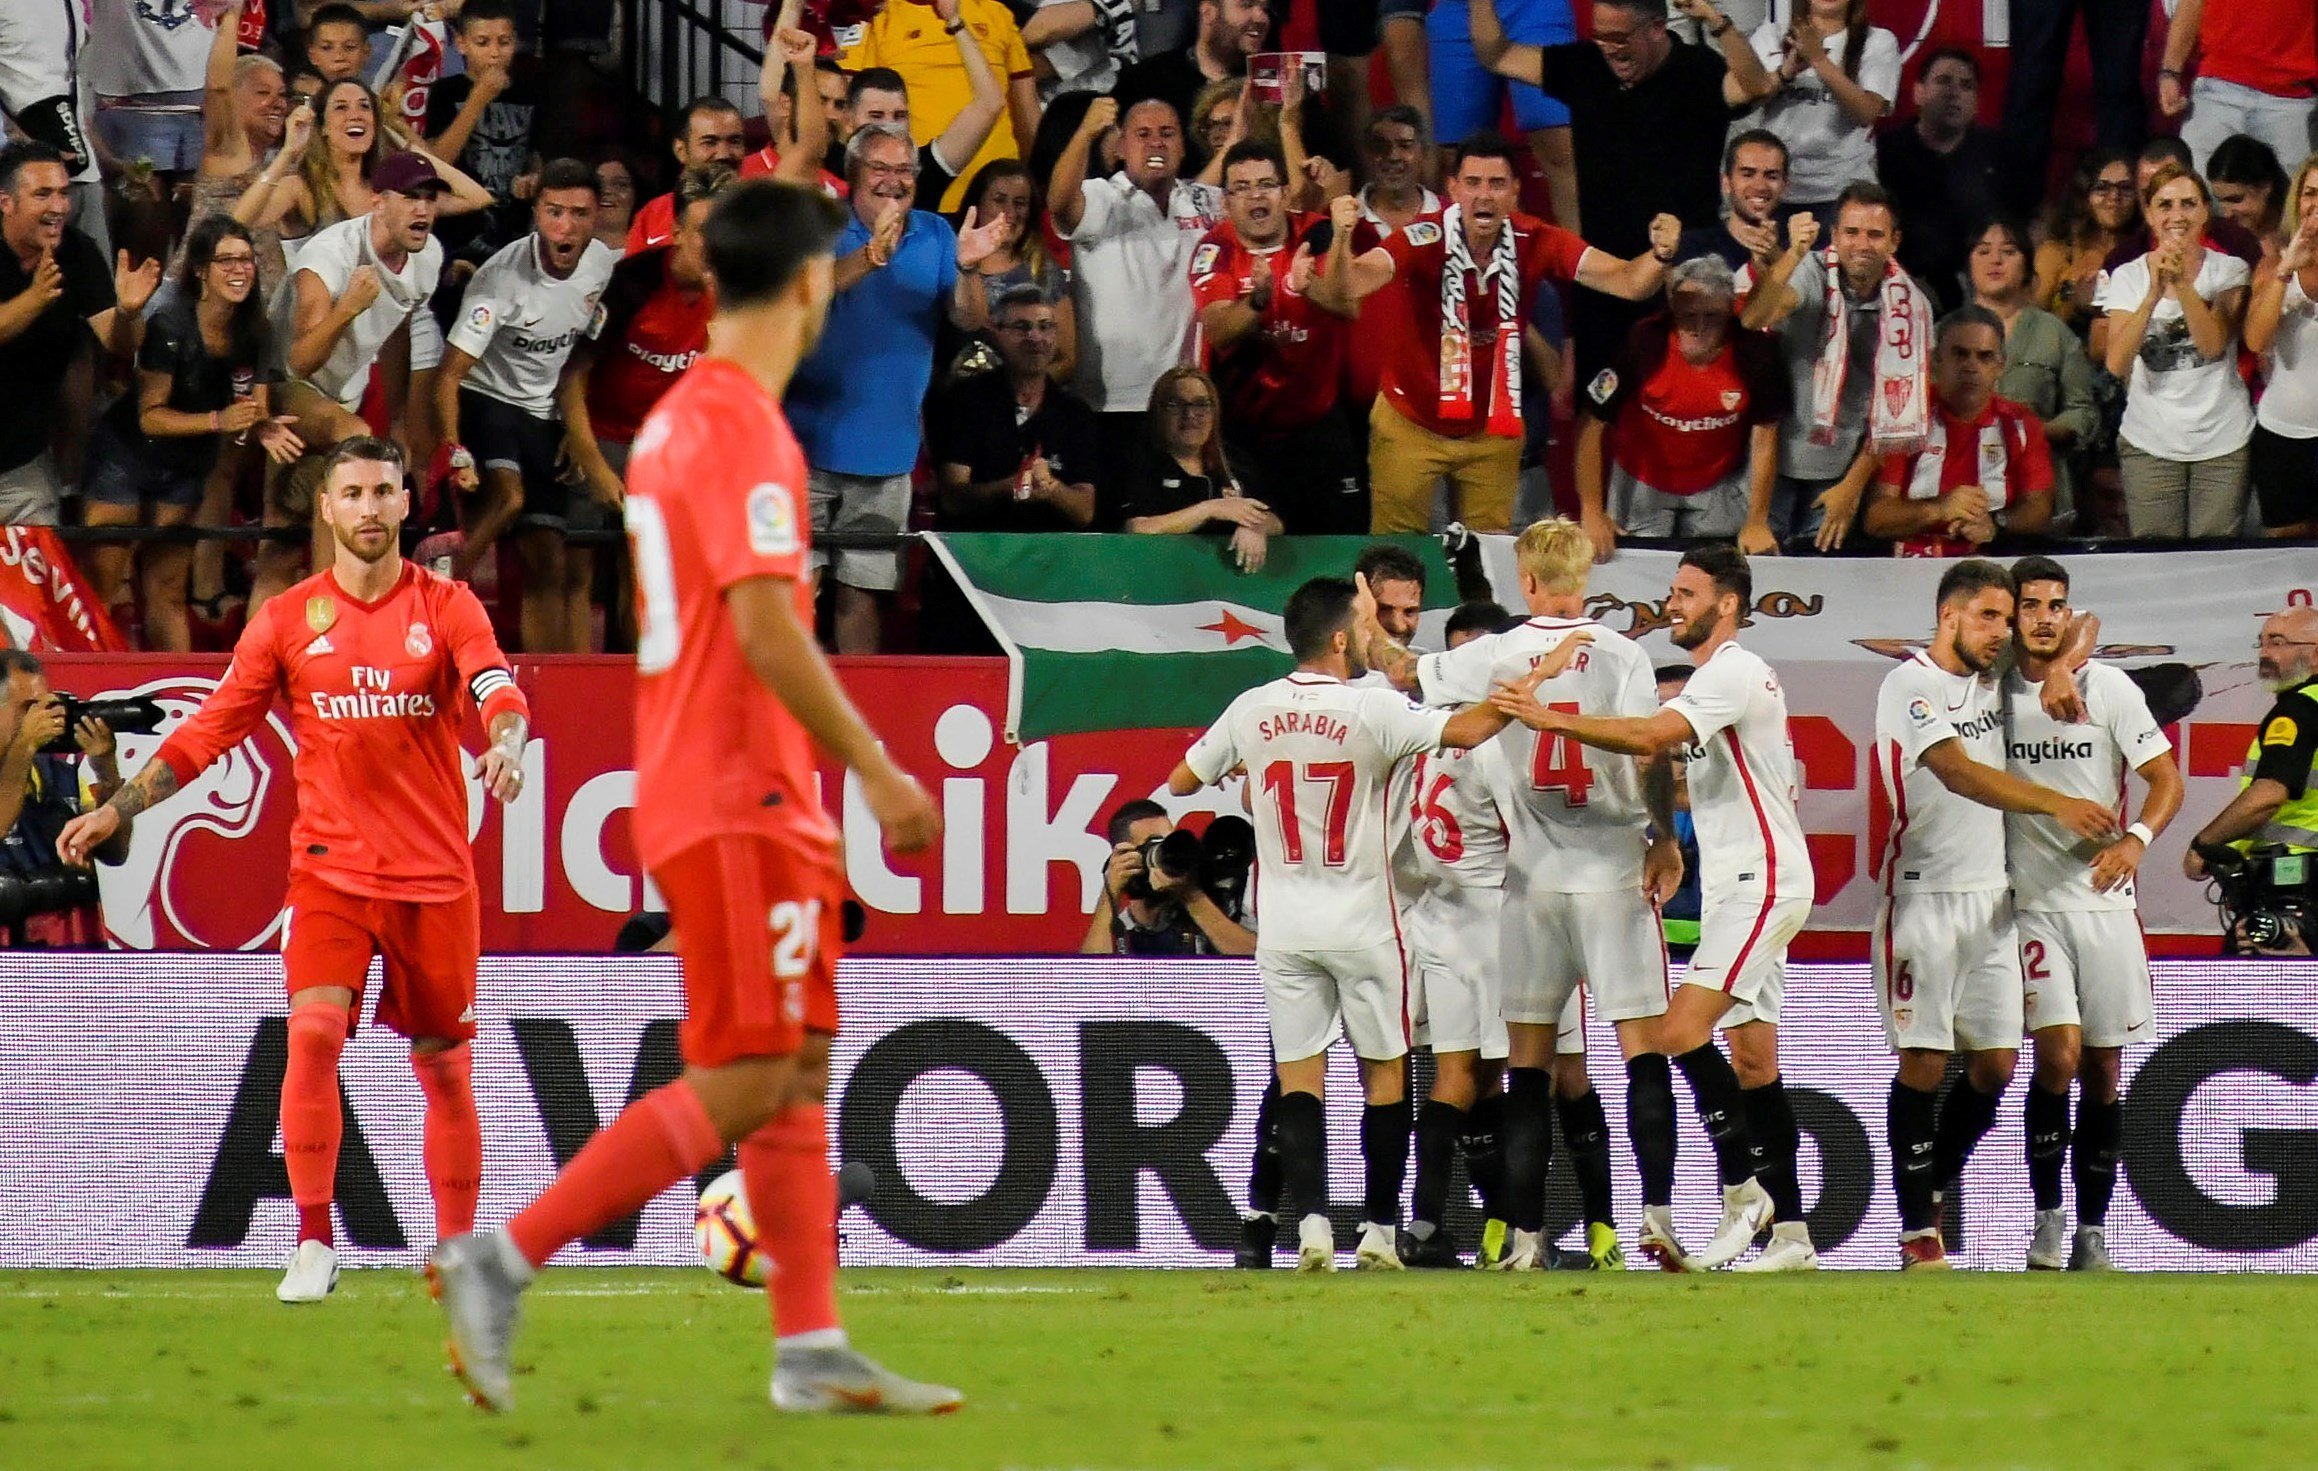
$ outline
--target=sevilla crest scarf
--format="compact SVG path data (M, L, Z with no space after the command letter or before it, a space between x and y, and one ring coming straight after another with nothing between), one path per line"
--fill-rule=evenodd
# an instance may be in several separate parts
M1476 417L1471 309L1467 280L1477 270L1466 237L1461 206L1451 205L1441 217L1445 254L1442 282L1439 384L1439 411L1444 421L1468 421ZM1519 265L1511 221L1503 223L1487 265L1478 269L1477 278L1484 287L1494 280L1498 330L1489 370L1491 377L1486 432L1495 436L1522 438L1521 405L1522 387Z

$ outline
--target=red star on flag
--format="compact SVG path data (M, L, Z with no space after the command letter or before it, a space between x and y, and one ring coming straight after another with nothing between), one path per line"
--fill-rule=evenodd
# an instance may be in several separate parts
M1228 607L1219 609L1219 622L1200 626L1200 631L1211 631L1221 634L1228 648L1233 647L1244 638L1261 638L1262 630L1240 619Z

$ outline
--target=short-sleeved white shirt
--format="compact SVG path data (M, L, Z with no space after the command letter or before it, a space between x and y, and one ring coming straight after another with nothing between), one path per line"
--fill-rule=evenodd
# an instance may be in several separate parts
M1785 141L1790 153L1788 197L1805 202L1832 200L1853 182L1879 180L1874 129L1857 124L1842 108L1821 76L1807 69L1770 98L1741 127L1764 127ZM1898 102L1902 63L1897 38L1889 29L1869 27L1855 80L1862 89L1893 103ZM1787 29L1775 19L1754 30L1749 40L1767 70L1775 70L1782 62ZM1839 32L1825 40L1826 53L1837 67L1844 66L1849 33Z
M1632 757L1594 750L1564 736L1545 736L1516 723L1498 737L1516 798L1506 815L1511 862L1520 865L1534 891L1569 893L1615 892L1640 886L1647 820L1638 762ZM1507 631L1474 639L1448 652L1425 655L1418 662L1420 689L1427 705L1462 704L1485 699L1496 684L1520 678L1565 638L1582 629L1594 637L1563 673L1539 686L1535 697L1547 706L1566 705L1585 715L1647 717L1658 709L1651 663L1638 644L1592 620L1537 617Z
M2079 673L2088 719L2070 724L2056 721L2043 710L2038 689L2016 673L2007 683L2010 728L2007 743L2007 768L2015 775L2065 794L2122 808L2128 772L2169 751L2171 745L2152 716L2141 690L2121 669L2095 661ZM2015 909L2043 911L2133 910L2136 902L2132 883L2104 895L2093 888L2089 864L2105 845L2079 837L2050 818L2024 814L2005 815Z
M1919 650L1887 674L1878 694L1874 774L1890 805L1891 825L1884 852L1886 891L1985 892L2006 889L2005 827L2002 812L1949 791L1921 759L1924 753L1948 739L1960 739L1971 759L1998 770L2005 764L2003 702L1994 676L1949 674Z
M1098 412L1145 412L1158 377L1180 362L1195 319L1189 276L1190 262L1205 232L1223 216L1220 192L1193 181L1177 181L1164 211L1146 192L1132 185L1123 171L1107 179L1088 179L1083 186L1084 210L1072 238L1072 290L1082 342L1074 391Z
M1297 672L1241 694L1188 752L1184 762L1201 781L1212 784L1235 766L1245 765L1257 842L1257 880L1265 921L1258 940L1259 952L1311 953L1340 952L1396 943L1397 933L1387 814L1389 783L1394 767L1409 757L1438 748L1450 711L1420 709L1393 690L1351 686L1328 676Z
M2237 371L2237 340L2232 337L2218 357L2205 359L2191 339L2181 304L2168 294L2154 306L2146 334L2132 366L2120 434L2136 448L2158 458L2182 462L2208 459L2236 452L2249 442L2255 421L2246 384ZM2101 276L2094 305L2104 311L2137 311L2151 284L2146 254ZM2243 260L2211 247L2205 249L2193 289L2209 302L2223 292L2248 285L2251 270Z
M542 419L554 418L556 388L574 344L583 337L592 337L601 322L600 299L619 257L608 247L591 239L568 277L554 277L540 260L537 234L530 234L502 248L486 261L469 284L458 321L448 335L449 344L476 359L464 386Z
M2286 286L2278 329L2269 354L2270 377L2255 414L2260 426L2282 437L2296 439L2318 438L2318 304L2303 289L2298 271Z
M1815 897L1813 868L1796 809L1795 769L1786 701L1776 674L1767 662L1734 642L1725 642L1667 704L1688 721L1696 739L1686 763L1689 800L1699 846L1702 894L1707 901L1736 896L1809 899Z
M1505 820L1497 796L1509 785L1499 738L1470 749L1446 749L1417 756L1412 764L1408 811L1412 863L1429 885L1495 888L1503 885L1508 844Z
M311 235L297 253L290 278L283 287L276 313L276 339L285 353L295 336L296 280L299 275L314 274L333 299L343 295L355 271L366 264L377 273L382 287L375 301L341 332L330 354L318 371L306 376L307 381L350 411L358 410L367 387L370 369L387 340L429 302L439 282L443 259L442 245L431 237L422 250L407 257L400 272L386 269L371 246L371 216L364 215L329 226Z

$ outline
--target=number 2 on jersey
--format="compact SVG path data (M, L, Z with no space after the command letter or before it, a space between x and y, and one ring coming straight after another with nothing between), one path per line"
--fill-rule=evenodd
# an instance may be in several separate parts
M1323 815L1323 843L1321 861L1325 867L1342 867L1346 863L1348 826L1355 779L1355 766L1350 762L1309 763L1299 770L1295 763L1277 760L1263 770L1261 786L1275 804L1280 828L1284 862L1295 866L1304 863L1304 840L1298 814L1297 786L1302 782L1327 786Z
M1531 773L1533 790L1561 790L1568 808L1586 807L1594 775L1586 766L1586 746L1571 737L1556 733L1541 733L1536 746ZM1556 702L1548 707L1554 711L1574 716L1581 712L1577 702Z

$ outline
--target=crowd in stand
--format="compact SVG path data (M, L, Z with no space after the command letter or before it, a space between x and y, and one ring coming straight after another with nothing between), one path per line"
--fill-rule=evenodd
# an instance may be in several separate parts
M704 347L713 298L700 232L720 193L760 174L828 191L850 210L828 326L785 405L809 460L828 640L839 652L982 647L964 600L896 534L912 528L1210 536L1226 564L1254 571L1281 535L1514 529L1560 505L1607 558L1625 538L1730 538L1750 552L1952 555L2053 537L2176 540L2318 535L2318 23L2306 3L2180 0L2152 98L2141 87L2146 9L2086 5L2098 139L2080 158L2050 147L2073 4L2014 0L2011 68L1998 106L1970 49L1904 51L1863 0L1323 1L1317 53L1284 51L1285 0L805 0L767 17L756 105L708 95L664 118L614 80L608 5L517 0L102 4L54 96L42 92L37 12L79 0L30 0L0 26L9 132L0 175L0 520L80 526L74 550L99 596L148 648L224 647L243 612L306 573L318 455L354 433L390 432L411 451L420 558L478 585L516 645L533 653L631 647L618 525L624 460L652 404ZM269 526L272 539L102 541L96 528ZM440 80L402 65L439 20L452 40Z

